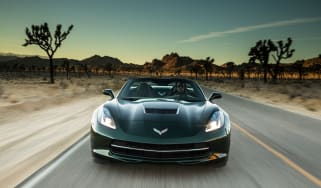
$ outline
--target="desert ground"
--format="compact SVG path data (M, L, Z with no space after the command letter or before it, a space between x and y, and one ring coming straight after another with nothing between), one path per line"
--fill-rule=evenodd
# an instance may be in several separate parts
M90 120L91 114L96 107L108 99L108 97L101 94L102 89L107 88L111 88L117 92L121 87L126 79L122 77L114 77L113 79L105 77L94 77L92 78L74 78L67 80L64 78L56 78L55 84L49 84L45 81L37 79L16 79L12 80L0 79L0 181L0 187L13 187L47 163L69 147L88 132L90 128ZM236 95L297 113L301 113L316 118L321 118L321 82L308 80L304 81L283 81L277 84L264 84L260 81L216 80L210 81L199 80L200 85L230 94Z
M238 96L261 103L296 113L302 114L308 116L319 119L321 119L321 84L320 80L283 80L276 83L268 83L264 84L262 80L231 80L227 79L225 80L203 81L198 82L202 85L220 91L230 94Z
M0 187L13 187L18 184L37 170L53 159L86 134L90 128L90 120L93 110L109 98L101 94L102 89L107 88L112 88L117 92L122 85L124 81L120 79L109 79L105 77L98 77L91 79L76 79L66 80L63 78L57 79L55 84L49 84L45 81L39 81L39 79L28 79L0 80L0 174Z

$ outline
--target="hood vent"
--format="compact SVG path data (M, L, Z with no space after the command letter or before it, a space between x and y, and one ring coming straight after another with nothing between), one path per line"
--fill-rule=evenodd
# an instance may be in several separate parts
M165 109L149 108L145 108L145 113L156 114L178 114L178 109Z

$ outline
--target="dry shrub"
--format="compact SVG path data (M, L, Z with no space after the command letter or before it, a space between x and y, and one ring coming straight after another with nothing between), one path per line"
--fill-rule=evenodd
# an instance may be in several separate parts
M19 101L19 99L14 95L10 95L8 98L9 102L12 103L18 103Z
M76 85L77 86L83 87L86 86L87 81L85 80L77 80Z
M60 81L59 83L59 87L62 89L66 89L70 86L69 85L66 81Z
M319 110L320 110L320 106L321 106L319 101L316 99L310 99L312 100L308 100L305 104L304 102L304 107L308 110L314 112L315 112Z
M261 86L259 84L255 84L255 91L258 91L256 92L261 91Z
M318 109L314 107L316 106L306 105L305 104L306 109L308 109L310 111L316 112L317 110Z
M286 87L280 87L279 89L279 93L282 94L288 95L289 93L288 88Z
M3 86L0 85L0 96L1 98L4 93L4 89Z
M120 90L123 84L124 84L123 81L114 79L111 81L111 88L113 88L115 90Z
M294 99L301 96L300 94L296 93L289 93L288 96L290 100Z
M312 87L311 84L312 83L306 82L301 85L306 88L311 88Z
M245 88L246 86L246 85L243 81L240 86L241 88Z

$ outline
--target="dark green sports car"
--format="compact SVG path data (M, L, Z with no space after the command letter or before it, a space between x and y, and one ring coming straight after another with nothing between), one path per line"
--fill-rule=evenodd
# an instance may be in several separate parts
M216 161L223 165L227 162L229 152L231 128L228 114L221 108L217 105L213 103L213 100L222 96L218 93L212 93L208 99L204 96L203 92L197 83L191 80L178 78L135 78L127 81L115 98L111 89L106 89L102 92L112 98L97 108L93 114L91 122L91 151L94 158L109 158L129 162L151 162L182 163L187 164L211 161Z

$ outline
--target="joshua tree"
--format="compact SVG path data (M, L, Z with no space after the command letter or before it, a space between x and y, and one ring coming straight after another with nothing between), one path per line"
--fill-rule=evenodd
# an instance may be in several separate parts
M180 75L182 72L182 68L175 68L175 72L174 72L176 76L180 76Z
M248 63L244 63L246 62L242 63L242 64L237 66L238 75L240 80L244 80L246 71L247 69L248 71L249 67Z
M155 72L157 76L162 76L163 68L163 66L166 64L162 61L157 59L153 59L152 64L152 68Z
M277 44L275 52L276 52L274 56L274 53L272 56L274 59L276 63L276 64L271 72L272 78L275 82L280 73L280 64L282 59L286 59L291 58L295 50L294 49L290 49L290 47L292 43L292 39L290 38L288 38L286 43L284 44L282 40L278 41Z
M27 38L24 43L23 46L34 45L32 44L38 45L41 49L45 51L49 58L50 66L50 83L54 83L54 74L53 57L58 48L61 46L62 42L66 39L73 27L71 24L66 32L61 32L62 27L63 26L59 24L56 26L56 30L54 36L51 34L47 23L45 23L40 25L32 25L30 31L28 27L27 27L25 33L26 31Z
M304 65L304 60L300 60L298 61L297 61L292 65L294 69L298 72L299 76L299 79L302 80L303 80L304 70L303 63Z
M188 64L186 68L190 73L190 77L192 78L193 70L193 64L191 63L192 64Z
M198 74L202 72L202 67L199 61L195 61L191 63L190 66L190 70L192 74L192 71L195 75L195 79L197 79L198 75Z
M104 66L104 71L108 72L109 76L112 77L113 77L112 72L114 69L114 67L112 63L106 63Z
M252 47L249 52L250 60L251 61L260 60L258 61L262 64L264 71L264 83L268 82L267 81L267 74L268 70L269 56L271 52L276 51L276 47L272 41L270 40L265 40L263 41L261 40L256 43L256 46Z
M69 78L70 68L70 63L68 59L66 59L63 63L62 65L64 69L66 72L66 79L69 80L70 76Z
M207 80L208 80L208 76L209 72L211 74L213 71L213 64L214 60L212 57L212 59L209 57L207 57L206 60L202 60L202 65L205 71L206 79Z
M319 62L318 64L314 64L311 68L318 76L319 81L321 78L321 65Z
M232 75L234 71L235 65L235 63L233 62L227 62L226 65L226 71L229 78L230 80L232 77Z

